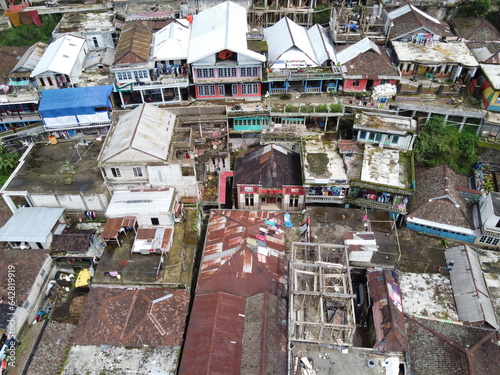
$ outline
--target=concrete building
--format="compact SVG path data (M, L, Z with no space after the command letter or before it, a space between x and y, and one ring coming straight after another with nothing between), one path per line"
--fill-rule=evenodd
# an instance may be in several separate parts
M375 113L365 112L355 113L354 120L353 130L357 130L356 140L361 143L378 145L380 147L386 147L399 150L406 153L412 150L413 144L417 136L417 125L416 120L407 117L388 115L380 115Z
M491 192L488 194L483 196L480 203L481 229L481 236L478 237L477 242L480 245L496 248L500 248L500 193L496 192Z

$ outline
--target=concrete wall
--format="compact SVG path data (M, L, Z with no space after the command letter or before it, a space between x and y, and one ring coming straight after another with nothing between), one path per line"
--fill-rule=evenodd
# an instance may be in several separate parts
M30 194L29 198L35 207L61 207L68 211L81 211L92 210L98 212L104 212L109 204L109 195L107 192L99 193L85 194L77 192L73 194Z

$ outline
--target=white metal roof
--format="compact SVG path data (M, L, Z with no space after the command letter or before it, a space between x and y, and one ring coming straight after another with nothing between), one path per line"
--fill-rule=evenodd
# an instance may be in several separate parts
M374 43L367 37L358 42L345 48L337 53L337 60L342 66L359 55L364 53L372 49L377 53L381 54L379 47Z
M318 24L314 24L307 32L308 36L311 44L315 52L316 57L317 61L320 65L327 61L327 60L331 60L336 63L337 62L333 45L328 37L327 33L325 28Z
M188 63L192 63L211 55L226 49L234 52L262 62L266 60L265 56L248 49L246 35L248 27L245 8L230 1L226 1L202 12L194 16L192 26L189 44Z
M178 22L172 22L154 34L153 51L153 58L156 60L169 60L188 59L188 48L189 44L190 28Z
M477 254L471 248L466 245L460 245L445 250L445 255L447 263L454 262L450 275L453 291L458 312L459 320L472 323L485 321L493 327L497 329L499 328L483 275Z
M85 43L85 38L69 34L65 34L49 44L43 55L35 68L31 73L31 77L34 77L38 75L49 71L52 72L70 75L72 70Z
M115 191L112 197L105 214L106 218L117 218L131 216L157 216L170 214L173 206L174 198L174 188L169 188L171 189L158 191Z
M415 43L392 41L393 47L399 61L404 62L411 62L425 64L457 63L467 67L478 67L479 65L477 61L465 43L461 42L450 42L446 43L436 42L427 45Z
M295 23L287 17L285 17L272 26L264 29L264 35L268 45L268 53L269 65L272 66L276 60L281 60L283 54L295 47L297 49L306 57L301 60L310 60L316 65L320 65L317 60L316 56L307 32L305 28Z
M36 242L45 243L53 228L65 210L61 208L31 207L20 207L15 213L0 230L0 241L9 242Z
M131 149L150 155L165 161L167 158L173 130L175 123L175 115L170 112L145 103L119 118L118 122L114 126L107 138L107 142L102 153L101 162L104 162L125 151Z
M495 90L500 90L500 65L492 64L480 64L481 68L483 72L492 86Z

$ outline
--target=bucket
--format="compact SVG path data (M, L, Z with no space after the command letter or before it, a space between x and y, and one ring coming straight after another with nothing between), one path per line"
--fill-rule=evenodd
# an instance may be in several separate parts
M48 139L51 145L52 144L54 145L58 143L58 141L55 135L51 135L47 137L49 138Z

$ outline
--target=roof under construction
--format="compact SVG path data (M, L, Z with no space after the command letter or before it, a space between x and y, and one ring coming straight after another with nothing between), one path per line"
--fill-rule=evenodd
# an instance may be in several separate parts
M349 264L345 247L340 245L294 242L292 246L290 269L289 314L289 340L317 344L351 346L355 329L354 304L355 295L352 290Z

